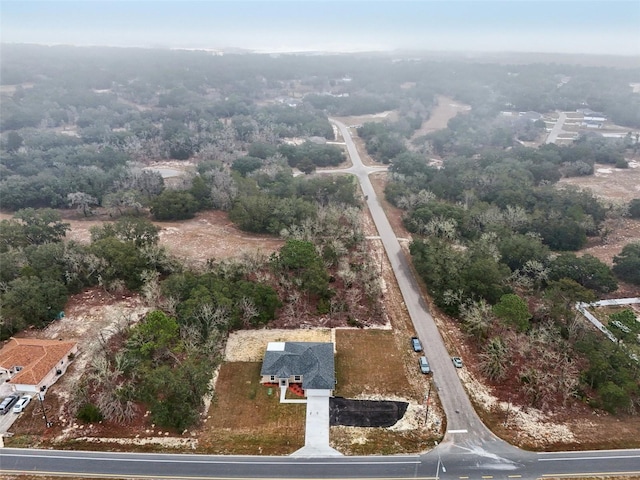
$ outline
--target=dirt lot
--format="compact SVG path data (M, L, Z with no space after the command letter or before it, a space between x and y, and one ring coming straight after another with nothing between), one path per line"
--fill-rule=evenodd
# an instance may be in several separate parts
M560 185L571 185L590 189L596 195L612 205L623 205L635 198L640 198L640 159L630 159L628 169L622 169L614 168L610 165L595 164L595 172L593 176L562 179ZM640 240L640 220L625 218L608 219L604 227L608 234L603 238L594 238L590 240L586 248L581 252L590 254L611 265L615 255L619 254L623 247L630 242ZM634 287L621 285L625 291L630 289L629 293L633 293Z
M285 243L280 239L265 235L249 235L235 227L228 219L227 214L221 211L205 211L196 213L195 218L183 221L167 222L152 222L159 227L160 245L165 247L169 253L188 264L203 264L210 259L222 259L238 257L244 254L259 255L269 255L280 248ZM70 224L71 229L67 234L66 239L88 244L90 241L90 228L113 220L105 213L99 213L94 216L85 217L74 211L62 210L63 221ZM11 218L11 214L0 212L0 220Z
M441 96L437 96L437 107L433 109L429 119L414 133L412 138L414 138L442 129L446 128L449 120L458 114L470 111L471 107L468 105L456 101L449 97Z

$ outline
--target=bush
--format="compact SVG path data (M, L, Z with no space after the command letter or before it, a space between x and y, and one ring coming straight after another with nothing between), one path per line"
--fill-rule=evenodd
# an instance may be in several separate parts
M80 420L86 423L94 423L103 420L103 416L98 407L91 403L84 403L80 408L77 413L76 417Z
M166 190L151 202L151 211L155 218L162 221L171 220L180 220L193 218L198 209L198 203L191 193L172 190Z
M638 199L632 199L629 204L628 212L630 217L636 219L640 219L640 198L636 198Z

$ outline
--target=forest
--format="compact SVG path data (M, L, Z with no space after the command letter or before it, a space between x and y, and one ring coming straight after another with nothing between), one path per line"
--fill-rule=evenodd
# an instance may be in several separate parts
M123 330L79 388L76 403L79 416L126 421L137 401L147 403L157 424L180 430L196 422L208 379L205 373L220 361L221 347L229 330L269 325L283 309L300 309L308 315L332 315L338 324L362 326L360 319L380 316L378 272L367 253L359 221L363 206L355 181L347 176L313 175L319 169L344 164L347 154L334 140L330 117L396 112L398 119L360 124L356 130L373 160L390 166L385 198L403 211L404 226L415 236L410 248L413 264L438 308L457 319L482 360L482 370L490 382L512 382L525 404L545 409L546 403L578 400L614 412L634 413L640 405L640 366L616 345L603 342L579 323L572 305L614 293L621 282L640 286L640 244L631 241L609 265L579 251L591 239L605 236L604 221L612 216L639 218L640 198L614 207L586 190L556 186L561 178L593 175L595 163L624 168L640 147L637 134L612 140L590 131L570 145L525 146L545 133L544 122L506 122L502 110L549 112L587 107L604 113L616 125L640 130L640 96L629 87L640 78L640 69L549 63L489 63L460 58L398 57L380 54L311 56L303 55L212 54L196 51L3 45L0 67L2 94L0 180L0 209L12 216L0 222L0 339L33 325L37 329L56 319L70 295L97 284L109 291L138 291L158 307L143 322ZM243 231L286 238L285 246L270 258L227 262L212 260L200 271L179 263L158 245L158 228L151 221L183 220L209 209L222 210ZM450 119L448 128L418 136L440 94L470 105L470 111ZM80 216L107 215L110 221L92 231L89 245L64 240L68 227L60 213L72 209ZM177 182L169 183L148 164L164 159L192 166ZM440 167L428 163L434 155L443 161ZM189 372L189 387L178 381Z

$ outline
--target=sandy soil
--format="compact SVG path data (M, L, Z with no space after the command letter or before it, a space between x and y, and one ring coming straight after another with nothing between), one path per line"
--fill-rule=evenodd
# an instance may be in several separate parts
M188 264L203 264L210 259L223 259L241 256L246 253L269 255L280 248L285 243L280 239L265 235L250 235L240 230L229 221L226 213L221 211L207 211L197 213L194 219L172 222L152 222L161 229L159 233L159 244L167 249L169 253ZM71 230L67 232L66 239L86 244L90 243L90 228L114 220L103 214L84 218L75 211L62 210L63 221L71 225ZM0 220L12 218L11 214L0 212Z
M432 111L429 119L425 122L423 124L420 129L415 132L412 138L414 138L439 130L446 128L449 120L459 114L470 111L471 107L468 105L458 102L451 98L439 95L437 98L437 105Z
M278 329L244 330L231 332L227 341L225 352L225 361L232 362L255 362L262 361L266 348L268 342L335 342L335 333L330 329L322 328L320 329L306 329L300 330Z
M616 205L623 205L635 198L640 198L640 163L639 159L629 160L629 169L614 168L610 165L595 164L595 175L586 177L574 177L560 180L559 185L571 185L589 189L606 202ZM640 221L628 218L607 219L603 228L609 232L604 238L591 238L587 246L581 253L590 254L611 265L615 255L619 254L623 247L630 242L640 240Z
M573 185L591 189L595 194L604 199L617 203L625 203L634 198L640 198L640 159L629 159L629 168L625 169L614 168L612 165L596 164L594 166L595 171L594 175L585 177L573 177L560 180L559 185Z

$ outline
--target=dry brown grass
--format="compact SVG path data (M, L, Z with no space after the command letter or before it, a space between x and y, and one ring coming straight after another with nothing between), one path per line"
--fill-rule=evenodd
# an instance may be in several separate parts
M409 346L409 337L397 331L383 330L336 330L337 353L336 358L336 373L338 382L335 392L336 396L353 397L402 399L415 404L422 401L420 390L424 392L426 377L417 374L417 367L412 369L415 359ZM434 445L434 440L440 440L439 432L427 428L422 419L407 430L396 431L384 428L331 427L331 445L346 455L386 455L422 452Z
M198 449L200 453L225 454L250 454L275 455L290 454L304 445L305 415L305 404L279 404L279 390L274 388L270 397L268 393L268 388L260 384L260 374L261 362L231 362L222 364L216 384L216 398L210 408L200 436Z
M399 349L397 345L394 332L387 330L337 330L336 335L337 352L336 359L336 373L338 382L335 393L337 396L352 397L363 395L395 396L419 401L421 397L407 378L405 353L409 351L409 341L407 337L406 349Z

